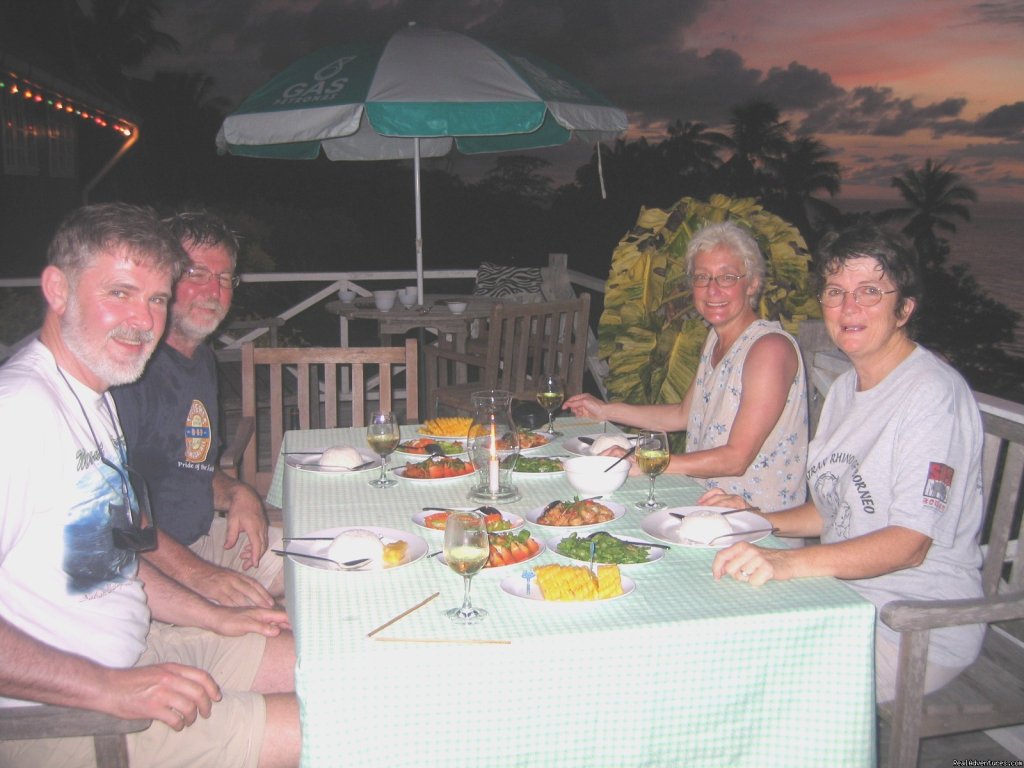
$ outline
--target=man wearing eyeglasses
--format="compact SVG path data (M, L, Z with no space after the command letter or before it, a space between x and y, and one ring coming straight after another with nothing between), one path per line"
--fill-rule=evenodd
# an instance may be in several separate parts
M63 221L52 242L40 283L47 308L39 335L0 367L0 421L7 435L0 448L0 708L42 703L82 708L131 719L153 719L151 727L126 738L133 768L171 764L248 767L297 764L300 738L294 683L294 645L285 612L259 607L223 607L206 600L137 556L148 545L143 486L132 488L122 435L108 388L137 379L163 333L174 280L186 262L181 247L152 211L120 203L79 208ZM45 765L94 766L92 738L0 741L0 765L16 768Z
M165 221L192 261L177 283L166 334L138 382L112 390L127 442L130 461L147 479L159 529L159 547L145 556L167 574L202 595L221 604L271 606L284 593L282 559L264 556L268 546L279 547L282 530L269 527L262 501L255 490L218 469L218 398L215 354L207 340L225 318L239 279L236 274L238 239L223 220L205 211L180 213Z

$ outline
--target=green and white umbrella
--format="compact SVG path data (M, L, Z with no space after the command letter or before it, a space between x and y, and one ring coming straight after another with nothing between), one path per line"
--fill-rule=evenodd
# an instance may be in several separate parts
M446 155L454 146L466 154L534 149L561 145L574 137L592 143L613 140L627 130L626 113L608 103L601 95L555 67L524 54L500 50L458 33L409 25L385 41L343 44L324 48L297 61L248 97L224 122L217 138L218 147L232 154L262 158L315 159L321 150L332 160L414 159L417 283L420 301L423 295L423 265L419 168L420 158Z

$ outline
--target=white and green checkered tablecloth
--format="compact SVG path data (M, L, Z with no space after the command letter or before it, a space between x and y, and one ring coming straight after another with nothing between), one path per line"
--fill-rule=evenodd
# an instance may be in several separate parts
M296 684L301 706L303 766L577 767L644 766L785 766L871 766L875 762L873 676L874 607L840 582L824 578L771 583L759 588L709 575L713 551L676 546L657 562L628 569L638 586L630 596L604 603L546 604L509 596L498 587L502 578L523 568L486 569L473 580L474 603L490 611L484 623L468 627L453 626L441 612L462 602L462 579L431 558L384 573L340 573L287 563L288 604L297 644ZM396 487L380 490L367 485L373 474L326 474L288 470L288 499L283 499L283 462L279 461L269 499L284 506L286 536L342 525L373 525L403 529L424 536L432 552L441 548L442 534L425 531L410 520L425 505L465 505L471 478L428 484L400 480ZM524 498L506 509L521 514L556 498L572 498L572 486L561 476L518 482ZM282 450L309 450L344 444L364 446L364 429L288 432ZM634 476L610 498L628 506L626 516L606 526L613 532L646 538L639 526L643 514L630 506L647 495L648 479ZM691 479L664 475L657 480L657 495L675 506L694 503L701 491ZM366 633L439 590L441 596L369 639ZM603 424L561 418L557 425L570 436L603 431ZM566 561L547 551L529 565ZM449 642L391 642L377 638L436 639ZM533 526L534 536L546 541L549 529ZM508 643L466 644L466 639L512 641ZM415 427L403 427L403 440L413 436ZM556 443L546 453L565 453Z

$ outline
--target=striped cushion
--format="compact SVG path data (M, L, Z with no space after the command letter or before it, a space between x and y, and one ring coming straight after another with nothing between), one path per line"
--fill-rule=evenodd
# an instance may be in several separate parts
M501 297L522 294L540 294L543 282L541 268L529 268L505 266L483 261L480 266L477 274L474 295Z

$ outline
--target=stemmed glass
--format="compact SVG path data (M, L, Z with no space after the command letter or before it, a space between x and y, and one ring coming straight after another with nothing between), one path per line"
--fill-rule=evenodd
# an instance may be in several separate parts
M650 487L648 499L636 503L635 507L642 510L653 511L664 508L666 504L655 499L654 489L656 477L665 471L670 461L670 447L667 435L664 431L650 430L641 430L638 435L636 446L636 460L641 471L650 477Z
M394 413L387 411L373 411L367 429L367 442L371 449L381 457L381 470L378 478L370 482L371 486L377 488L386 488L395 485L398 481L387 477L388 456L396 449L400 439L400 433L398 423Z
M464 577L464 598L461 607L450 609L444 613L454 622L461 624L473 624L484 618L487 614L486 610L473 607L470 597L471 577L486 565L489 555L489 542L485 515L478 511L460 511L451 513L446 520L443 549L445 560L449 567Z
M549 419L547 430L553 437L561 437L564 433L556 432L554 426L554 414L563 403L565 395L564 384L561 377L556 375L545 375L539 378L539 384L536 396L538 402L548 413Z

